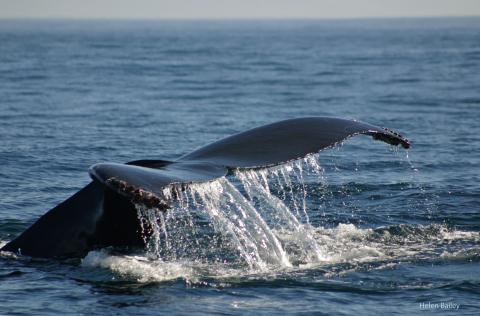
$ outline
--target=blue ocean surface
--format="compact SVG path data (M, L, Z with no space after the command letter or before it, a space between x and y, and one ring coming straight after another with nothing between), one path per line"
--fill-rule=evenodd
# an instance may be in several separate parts
M40 216L90 182L88 167L99 162L125 162L138 159L174 159L210 142L253 127L283 119L308 116L329 116L355 119L397 130L413 142L408 152L360 135L311 158L274 169L240 174L195 189L207 207L181 206L161 220L166 225L143 252L123 253L110 248L91 251L84 259L46 260L4 252L0 253L0 314L5 315L198 315L283 315L288 314L343 315L402 314L480 315L480 18L428 18L422 19L293 21L69 21L1 20L0 27L0 245L4 245L35 222ZM233 241L236 234L218 223L203 222L210 228L203 237L192 233L199 223L177 221L179 214L211 215L213 211L223 212L234 204L248 206L250 214L261 214L286 257L278 262L263 262L273 249L261 249L251 257ZM268 178L270 192L269 201L247 200L248 188L266 188L262 177ZM275 222L275 214L293 215L300 223L295 232L291 223ZM245 197L222 202L222 195L240 191ZM259 222L250 221L245 231L252 234ZM281 209L268 202L281 201Z

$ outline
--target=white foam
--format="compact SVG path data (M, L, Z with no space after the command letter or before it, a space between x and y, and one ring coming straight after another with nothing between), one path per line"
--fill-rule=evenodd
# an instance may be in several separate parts
M105 250L98 251L91 251L81 262L81 266L86 267L96 267L108 269L127 279L133 278L139 282L159 282L173 280L180 278L188 279L194 276L193 271L189 266L184 264L181 262L164 262L160 260L151 260L145 256L126 256L111 255Z
M18 255L15 253L10 252L6 251L0 251L0 257L7 258L18 258ZM0 240L0 249L4 247L9 241Z
M480 240L480 232L465 231L453 230L448 230L447 227L443 226L441 227L440 228L440 238L444 240L452 241L459 240L465 240L465 239L474 241L479 242Z
M174 261L164 261L160 259L153 259L146 255L118 255L110 254L108 250L104 249L89 252L86 257L81 260L81 266L85 268L98 268L107 269L115 274L112 279L118 279L134 280L139 283L160 282L165 282L177 280L183 280L187 285L194 284L205 284L205 279L215 279L218 285L223 286L227 285L222 280L244 276L257 275L253 271L237 265L233 265L226 262L200 262L192 260ZM265 270L261 273L268 273L272 271Z
M293 265L289 267L274 265L270 265L263 269L252 269L238 262L218 261L200 261L185 258L167 261L153 258L148 255L122 255L110 254L108 250L92 251L82 260L81 267L99 268L108 269L121 278L134 280L138 282L162 282L180 279L184 280L187 284L198 283L207 278L213 279L218 283L230 278L247 277L266 277L298 270L323 268L326 277L352 272L356 270L356 264L376 262L380 262L380 266L373 266L372 269L394 268L399 262L411 260L430 254L432 260L441 259L456 260L470 256L468 249L448 251L442 250L445 242L457 240L475 242L479 240L480 236L479 232L451 231L442 226L431 225L422 228L437 231L427 238L423 235L411 236L411 242L407 243L395 241L395 239L379 238L374 230L370 228L359 228L352 224L340 224L333 228L315 228L314 233L315 239L325 253L321 259L309 256L296 261L292 260ZM288 247L289 239L295 238L290 231L274 231L289 255L293 258L303 249L292 249ZM355 265L339 270L333 267L340 263L347 263ZM438 253L434 254L437 247Z

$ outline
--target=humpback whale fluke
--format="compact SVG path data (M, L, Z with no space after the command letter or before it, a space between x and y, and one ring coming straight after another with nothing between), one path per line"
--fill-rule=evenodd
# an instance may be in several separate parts
M175 184L183 185L211 181L224 176L237 169L254 169L271 167L313 154L355 135L364 134L393 145L400 145L405 148L409 148L409 141L391 130L356 121L335 118L319 117L308 117L286 120L262 126L230 136L200 148L173 161L157 160L137 160L125 164L111 163L98 163L89 168L89 172L93 181L71 197L48 212L22 234L3 247L2 251L20 252L25 255L49 258L81 257L93 249L110 246L143 247L145 242L140 233L139 222L134 204L139 203L163 211L168 209L169 201L164 198L162 192L165 187Z

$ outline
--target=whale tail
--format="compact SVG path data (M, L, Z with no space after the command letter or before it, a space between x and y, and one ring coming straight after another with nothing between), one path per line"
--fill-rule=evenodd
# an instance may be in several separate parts
M169 201L163 195L163 189L169 185L178 184L184 185L215 180L237 169L252 169L267 168L305 157L330 147L352 136L364 134L393 145L400 145L405 148L411 147L409 141L391 130L356 121L335 118L319 117L307 117L287 120L259 127L230 136L200 148L173 161L157 160L137 160L126 164L108 163L100 163L90 167L89 172L93 181L74 195L48 212L22 234L1 249L37 257L81 257L92 249L108 246L143 247L144 240L140 234L141 229L136 213L135 204L141 204L164 211L168 209Z

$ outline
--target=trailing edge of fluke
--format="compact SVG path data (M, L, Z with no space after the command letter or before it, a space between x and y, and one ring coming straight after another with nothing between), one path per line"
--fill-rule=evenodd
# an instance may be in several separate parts
M134 204L142 204L163 211L168 209L169 201L164 198L162 192L166 186L177 184L185 185L209 181L225 176L234 169L252 169L265 168L278 165L313 154L355 135L364 134L393 145L400 145L405 148L409 148L409 141L391 130L356 121L324 117L308 117L286 120L262 126L230 136L200 148L173 161L157 160L137 160L125 164L111 163L98 163L89 168L89 172L93 181L75 194L45 214L22 234L0 249L35 257L54 258L84 257L90 250L109 246L124 247L145 247L144 240L141 235L140 224Z

